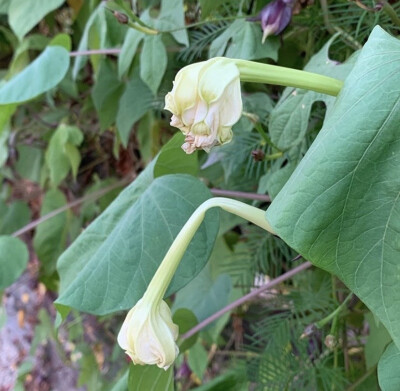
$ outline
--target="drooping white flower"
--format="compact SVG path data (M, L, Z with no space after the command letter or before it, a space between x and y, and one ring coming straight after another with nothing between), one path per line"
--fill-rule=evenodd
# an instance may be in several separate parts
M178 354L179 350L175 342L178 336L178 326L173 323L171 315L171 311L167 304L162 300L148 300L143 297L136 304L128 313L124 322L118 335L118 342L121 347L130 357L135 364L146 365L155 365L166 370L172 365Z
M186 136L183 146L184 151L189 154L198 149L203 149L208 152L213 146L229 142L232 138L231 128L240 118L242 111L242 104L240 86L240 73L233 60L225 58L214 58L210 60L189 65L180 70L175 79L172 91L166 95L164 108L172 112L171 125L180 129Z

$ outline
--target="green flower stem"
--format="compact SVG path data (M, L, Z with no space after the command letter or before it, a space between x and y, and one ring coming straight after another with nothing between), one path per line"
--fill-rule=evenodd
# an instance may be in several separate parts
M149 35L156 35L160 33L159 31L151 28L146 27L141 24L135 23L130 20L129 20L127 24L130 28L132 28Z
M319 329L320 329L333 319L334 320L335 320L338 314L344 309L351 298L352 298L353 294L351 292L340 305L330 314L326 317L315 323L315 326Z
M163 298L173 276L190 242L204 219L206 212L213 207L219 207L226 211L241 217L266 230L274 234L274 232L265 217L265 211L238 201L227 198L220 197L216 197L208 200L199 206L186 223L177 236L168 251L151 281L142 299L152 302L158 302Z
M286 86L300 88L314 91L334 96L337 96L343 86L343 82L340 80L314 73L277 66L238 59L234 59L234 61L239 70L241 81L248 82L265 83L269 84Z

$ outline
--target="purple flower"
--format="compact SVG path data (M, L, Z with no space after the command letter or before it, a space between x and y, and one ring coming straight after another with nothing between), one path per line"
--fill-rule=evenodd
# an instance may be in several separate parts
M293 0L274 0L265 6L260 12L258 16L248 20L253 21L261 21L261 25L263 32L262 43L264 43L266 38L271 34L278 35L284 30L291 20L292 12Z

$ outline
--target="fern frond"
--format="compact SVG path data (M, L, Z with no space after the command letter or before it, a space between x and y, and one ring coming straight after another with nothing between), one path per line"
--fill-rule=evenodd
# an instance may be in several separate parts
M201 58L204 52L215 38L223 32L228 27L229 23L221 21L217 23L209 23L189 32L190 46L181 51L178 57L179 60L188 63L190 63L197 59Z

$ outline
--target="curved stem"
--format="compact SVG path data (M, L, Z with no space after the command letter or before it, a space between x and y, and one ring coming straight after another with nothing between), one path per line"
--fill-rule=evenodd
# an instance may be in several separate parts
M206 212L213 207L219 207L229 212L247 220L274 234L274 232L265 217L265 211L236 200L220 197L216 197L208 200L199 206L186 223L175 239L157 270L142 298L150 301L162 299L173 276L190 242L204 219Z
M314 73L299 70L278 66L237 59L233 59L239 70L241 81L248 82L265 83L300 88L314 91L334 96L338 95L344 83L340 80Z

